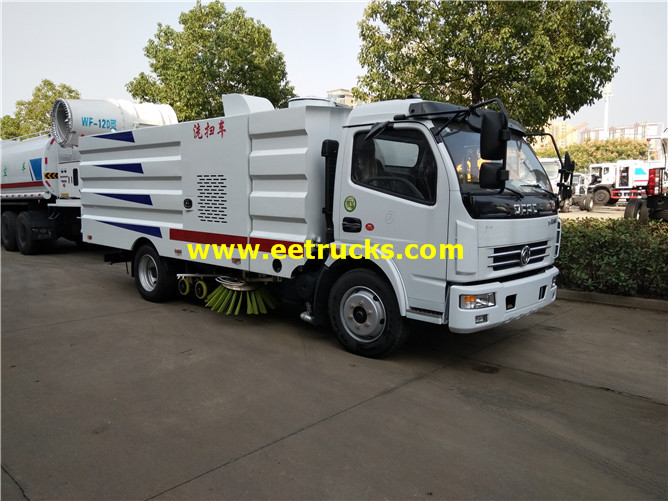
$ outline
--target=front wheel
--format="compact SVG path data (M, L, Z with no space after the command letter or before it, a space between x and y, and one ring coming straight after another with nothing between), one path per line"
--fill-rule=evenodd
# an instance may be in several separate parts
M146 300L153 302L162 302L172 298L176 290L176 276L171 269L168 260L159 256L156 250L151 245L143 245L138 250L135 255L133 262L133 270L136 286L141 296Z
M332 326L339 341L346 350L359 355L369 357L380 357L388 355L400 347L409 335L405 320L401 315L394 292L389 284L374 272L357 269L344 274L334 283L329 298L329 314Z
M598 190L594 192L593 197L594 203L598 205L603 205L607 204L610 200L611 196L607 189L598 189Z

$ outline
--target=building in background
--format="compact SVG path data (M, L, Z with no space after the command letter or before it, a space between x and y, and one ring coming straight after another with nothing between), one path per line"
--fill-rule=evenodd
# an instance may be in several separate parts
M664 128L664 123L646 122L644 123L636 123L633 125L617 126L609 126L607 133L607 139L632 139L636 140L647 141L648 145L648 153L654 153L653 158L660 158L661 146L660 138ZM584 129L581 134L580 142L603 140L606 138L606 132L604 128L595 128L591 129Z
M545 131L551 133L557 143L560 150L568 147L569 145L580 142L578 137L580 129L588 125L588 121L575 126L571 125L570 123L562 120L555 120L549 123ZM551 139L548 137L542 137L540 141L540 147L546 147L552 145Z
M360 99L355 99L349 89L336 89L327 91L327 97L334 100L338 104L353 107L363 103Z

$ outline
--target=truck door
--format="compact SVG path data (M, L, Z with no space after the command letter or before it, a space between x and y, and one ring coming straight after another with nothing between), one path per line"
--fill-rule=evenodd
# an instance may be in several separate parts
M369 127L352 130L346 143L344 168L340 179L340 189L335 198L335 223L337 240L348 245L358 244L364 248L368 258L379 261L368 254L369 248L375 245L382 260L389 261L381 264L381 268L395 270L401 277L406 293L408 308L435 313L445 312L446 272L447 257L443 259L441 244L446 244L449 192L443 166L431 133L421 124L395 125L368 139ZM382 246L390 251L391 258L384 259L380 250Z

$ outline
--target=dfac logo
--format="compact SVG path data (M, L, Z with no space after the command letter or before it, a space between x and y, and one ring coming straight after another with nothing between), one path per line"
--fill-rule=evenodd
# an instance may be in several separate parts
M531 258L531 250L529 246L524 246L521 251L520 256L520 265L522 266L526 266L529 262Z
M537 204L514 204L515 215L531 215L538 214Z

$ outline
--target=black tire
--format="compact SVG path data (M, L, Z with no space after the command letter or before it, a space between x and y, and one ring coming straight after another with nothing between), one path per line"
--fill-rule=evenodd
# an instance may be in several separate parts
M594 202L592 194L587 194L584 199L584 209L589 212L593 211L594 206Z
M6 211L2 213L1 224L1 236L2 246L8 251L14 252L18 250L16 235L17 217L16 213L11 211Z
M649 210L646 204L642 204L642 205L639 210L638 219L642 220L643 221L648 221L649 219Z
M30 212L25 211L18 214L16 221L16 241L18 250L25 255L29 255L37 253L39 249L39 241L35 240L32 231L32 218Z
M611 198L605 205L612 206L616 205L619 201L619 199L613 199Z
M408 330L405 319L401 316L397 301L391 286L374 272L367 270L352 270L342 275L335 283L331 290L329 298L329 311L330 321L340 343L347 350L358 355L374 358L388 355L400 347L408 337Z
M641 208L643 204L640 199L630 199L627 203L624 214L624 218L635 219L639 219L639 213Z
M150 245L143 245L136 251L133 261L133 272L136 286L140 294L145 300L153 302L163 302L173 298L177 289L177 282L176 275L173 271L168 260L159 256L156 250Z
M605 205L610 199L610 193L605 189L598 189L600 190L596 190L593 194L593 200L596 205Z

